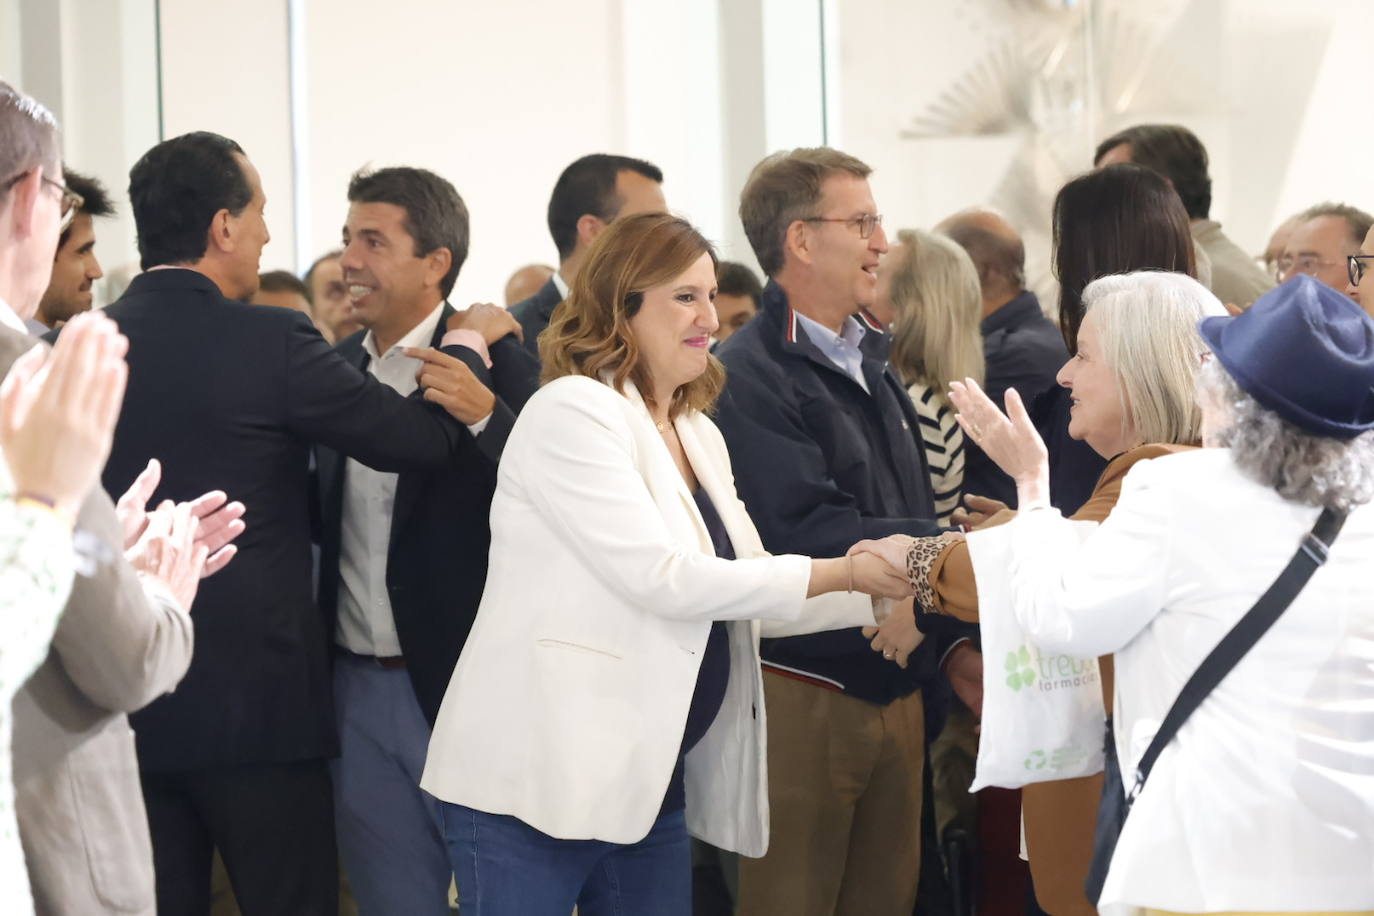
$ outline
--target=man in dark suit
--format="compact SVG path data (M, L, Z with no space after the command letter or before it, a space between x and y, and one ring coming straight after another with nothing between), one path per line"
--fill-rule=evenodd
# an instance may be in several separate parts
M299 312L244 304L257 285L259 255L269 237L263 216L265 200L256 170L236 143L214 134L193 132L150 149L130 172L130 195L144 272L107 311L129 340L129 385L104 481L107 490L120 493L153 455L163 459L165 473L155 498L185 499L215 484L244 501L248 528L235 563L203 587L192 610L197 650L180 689L133 716L155 858L158 911L166 916L207 912L212 848L220 849L240 906L253 914L332 914L337 909L337 862L328 761L337 751L326 632L312 599L308 460L310 443L319 442L385 470L438 468L469 460L508 430L513 416L453 353L428 354L423 402L404 398L347 364ZM466 425L484 424L481 444Z
M480 600L485 581L490 535L487 519L503 437L474 428L480 449L443 468L385 473L323 447L317 451L322 514L320 602L335 651L334 686L341 755L332 765L340 852L361 912L447 916L451 874L437 803L418 788L431 729ZM517 409L532 392L538 366L516 337L520 327L505 310L485 303L458 314L446 301L468 251L469 225L466 207L451 183L431 172L412 167L357 173L350 182L341 266L363 331L346 338L337 349L347 362L405 395L416 389L417 348L438 348L446 336L468 340L473 370Z
M535 295L511 307L511 312L522 326L524 345L538 359L538 337L548 325L555 307L567 297L571 284L592 240L617 217L642 212L661 212L667 209L661 186L664 176L659 168L643 160L608 154L590 154L575 161L564 170L555 185L548 208L548 226L560 259L559 269Z
M965 249L978 270L983 302L982 331L986 370L985 391L1000 407L1008 388L1015 388L1029 404L1040 393L1056 386L1055 376L1069 357L1059 328L1045 315L1035 294L1025 288L1025 253L1021 237L1005 219L992 211L973 209L950 216L936 227ZM995 499L1015 508L1015 484L973 442L966 440L965 494ZM974 499L970 507L979 507Z
M80 503L75 522L77 572L45 660L15 696L12 709L14 803L34 905L39 913L97 913L116 906L120 912L142 916L155 912L153 864L133 743L124 715L177 686L192 657L193 635L187 607L194 592L178 588L177 577L160 574L142 553L126 559L125 548L147 520L138 492L121 501L121 515L101 487L94 487ZM25 331L23 320L34 315L48 281L63 219L80 219L78 199L64 188L55 123L45 107L0 83L0 174L19 176L0 190L0 378L30 348L41 345ZM215 542L201 541L214 551L241 530L232 506L214 514L228 524ZM229 546L207 565L207 573L225 565L235 550ZM223 493L216 500L198 500L201 511L224 505Z

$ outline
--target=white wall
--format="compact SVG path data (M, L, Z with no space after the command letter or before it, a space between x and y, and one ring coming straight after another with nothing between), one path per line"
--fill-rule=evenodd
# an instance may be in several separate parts
M452 298L457 303L499 300L509 272L528 261L557 262L546 224L547 201L557 176L570 161L589 152L612 152L645 158L663 168L669 207L694 221L730 253L741 241L727 184L739 167L726 153L732 122L722 113L734 91L721 55L720 12L729 4L736 15L751 4L722 0L584 0L575 7L553 0L507 0L501 4L392 0L384 18L365 0L306 0L307 44L309 248L319 253L336 244L345 213L348 176L362 165L407 164L433 169L455 183L473 218L471 251Z
M899 134L1001 41L1040 41L1030 15L1051 5L970 0L951 5L880 0L585 0L573 6L559 0L392 0L382 8L363 0L294 0L304 15L300 126L305 141L298 188L293 167L286 0L161 0L161 98L157 94L155 0L0 0L0 72L37 94L64 117L68 158L115 189L124 212L101 233L107 263L133 259L133 238L123 197L129 165L156 140L159 104L165 137L196 129L216 130L242 142L263 175L273 240L264 252L263 268L292 267L337 243L349 174L362 165L406 164L430 167L454 181L473 214L472 250L454 301L498 300L508 272L524 262L556 259L544 222L548 195L561 168L587 151L619 152L648 158L664 168L668 203L720 243L724 256L753 263L736 215L739 190L753 165L769 151L831 140L875 165L874 186L890 227L930 224L957 208L1005 195L1004 172L1024 143L1015 133L914 141ZM1147 7L1124 0L1083 0L1078 4L1128 38L1097 49L1099 71L1140 65L1141 88L1125 110L1091 109L1061 123L1023 167L1049 187L1086 164L1095 137L1123 122L1164 116L1194 126L1213 153L1217 215L1242 245L1257 251L1273 225L1294 210L1328 196L1374 207L1373 121L1352 116L1367 80L1368 48L1358 28L1365 0L1158 0ZM1168 53L1146 53L1127 26L1144 14ZM1047 212L1047 199L1023 203L1031 213Z
M830 73L841 102L833 137L876 168L873 183L888 226L929 226L961 207L991 203L1030 215L1035 246L1030 260L1047 264L1049 200L1062 180L1087 167L1096 142L1121 126L1150 121L1182 122L1196 132L1210 151L1214 184L1213 215L1247 251L1260 252L1272 228L1293 212L1328 197L1374 210L1374 170L1367 165L1374 145L1374 115L1355 116L1371 63L1367 36L1353 26L1371 12L1368 0L1108 0L1034 4L1013 5L1000 0L962 0L957 4L913 3L908 0L867 0L838 4L835 27L840 63ZM1021 88L998 49L1024 50L1044 41L1062 55L1067 65L1026 101L1036 119L1055 107L1053 94L1080 88L1079 97L1035 143L1023 128L953 131L947 137L916 139L901 136L917 117L945 110L967 113L1007 110ZM1084 11L1091 15L1094 41L1053 43L1056 29Z
M209 130L237 140L259 171L267 199L267 220L271 239L263 254L263 269L291 268L294 245L292 210L293 191L287 45L286 0L237 0L227 5L219 0L164 0L160 3L163 134L167 139L193 130Z
M110 278L96 286L96 301L102 305L121 289L137 256L133 224L126 198L128 170L134 161L158 140L158 113L155 0L0 0L0 75L40 100L58 116L63 128L63 157L68 165L101 181L110 191L117 215L97 223L97 254Z

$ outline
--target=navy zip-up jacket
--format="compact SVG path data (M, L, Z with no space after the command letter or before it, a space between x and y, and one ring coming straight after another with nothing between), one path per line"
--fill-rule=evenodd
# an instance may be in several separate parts
M759 313L716 351L728 372L715 419L727 443L739 493L770 552L826 557L841 556L858 540L900 533L922 537L939 533L917 417L906 391L887 366L888 337L867 314L856 315L867 331L860 344L867 391L832 363L807 337L780 286L771 281L764 290ZM912 692L935 677L940 656L956 638L945 632L926 640L911 657L905 671L873 651L858 628L762 641L764 666L836 688L857 698L883 705Z

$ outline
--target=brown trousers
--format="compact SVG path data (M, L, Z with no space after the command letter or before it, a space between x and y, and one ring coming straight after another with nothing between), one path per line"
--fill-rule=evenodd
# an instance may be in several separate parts
M924 715L920 691L882 707L767 671L764 680L768 728L768 763L771 846L763 859L741 858L739 916L909 916L915 904L920 867L922 792L924 757Z

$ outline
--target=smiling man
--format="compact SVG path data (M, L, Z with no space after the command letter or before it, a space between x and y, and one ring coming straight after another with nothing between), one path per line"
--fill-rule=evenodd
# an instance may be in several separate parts
M759 263L769 278L758 314L717 349L729 373L717 420L729 449L738 488L769 552L829 556L841 554L861 538L900 532L918 536L939 533L915 408L887 365L888 338L865 310L876 298L876 267L888 244L868 180L870 167L841 151L819 147L772 155L755 167L741 195L740 216ZM873 652L859 629L763 641L772 843L764 859L741 861L739 912L745 916L785 912L802 916L912 912L920 869L925 690L938 675L936 639L928 639L895 662ZM976 653L959 649L960 665L977 665ZM910 605L893 613L895 622L911 621Z
M60 236L49 283L34 317L27 322L30 332L40 335L93 306L92 284L104 275L95 253L96 239L93 218L112 215L114 211L107 190L95 179L64 167L64 174L67 187L82 198L70 225Z
M319 602L335 649L333 684L341 752L332 765L339 848L362 916L391 913L446 916L450 870L436 801L418 788L431 729L485 586L490 538L488 515L506 429L487 429L484 421L468 426L481 450L446 467L384 473L329 449L317 449L322 524ZM484 303L458 313L447 301L469 250L469 212L453 184L434 172L410 166L355 173L348 187L349 204L339 262L354 318L364 329L340 342L336 351L352 365L403 395L416 396L418 370L427 369L448 343L477 378L515 411L534 390L538 364L518 340L519 323L503 309Z
M209 908L212 853L219 848L241 910L260 916L332 916L337 913L337 857L329 760L338 754L327 634L312 591L309 448L316 442L383 472L495 464L491 451L515 419L456 355L432 352L425 395L408 398L334 353L302 312L246 304L259 286L260 255L270 236L265 216L267 201L257 169L236 141L199 131L164 141L147 152L130 171L129 196L144 271L106 312L129 340L130 382L103 480L110 493L124 492L154 455L163 460L164 473L152 500L193 498L211 488L242 495L250 531L231 567L202 585L191 611L196 651L180 686L132 716L155 864L157 913L204 914Z

